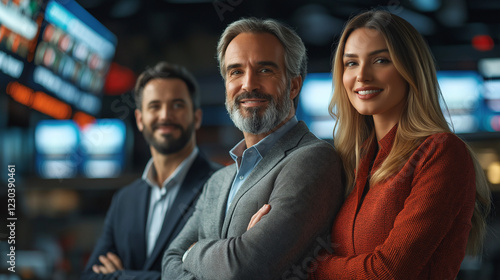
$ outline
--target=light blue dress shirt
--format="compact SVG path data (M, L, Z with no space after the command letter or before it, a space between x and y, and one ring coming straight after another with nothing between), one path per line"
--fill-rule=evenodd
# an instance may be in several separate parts
M162 227L165 215L171 207L188 171L198 154L198 149L196 146L192 152L162 184L161 188L155 183L156 171L153 167L153 158L150 159L143 173L142 178L151 188L150 203L146 227L146 233L147 255L149 257L153 250Z
M268 152L272 146L292 128L298 123L296 116L294 116L276 131L267 136L252 147L246 148L245 139L241 140L229 153L235 162L237 167L237 173L232 185L228 198L226 208L226 214L237 192L256 166Z

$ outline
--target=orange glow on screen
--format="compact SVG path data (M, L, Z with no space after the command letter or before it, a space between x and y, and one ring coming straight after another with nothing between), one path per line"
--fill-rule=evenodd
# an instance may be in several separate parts
M17 82L10 82L7 86L6 90L7 94L11 95L14 100L22 104L32 108L56 119L68 119L72 116L72 111L71 106L43 92L39 91L36 92L30 88L23 85Z
M89 115L82 112L76 112L73 117L73 119L77 124L80 128L82 128L89 124L91 124L95 122L96 120L95 118Z

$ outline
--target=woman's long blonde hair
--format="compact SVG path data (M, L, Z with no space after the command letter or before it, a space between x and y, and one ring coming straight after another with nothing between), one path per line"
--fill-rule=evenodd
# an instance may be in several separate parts
M397 70L406 81L409 89L406 102L406 108L403 112L399 122L392 150L381 166L373 175L370 180L370 185L380 182L399 171L402 165L428 136L438 133L451 131L441 109L439 101L442 96L438 84L434 59L424 39L413 26L400 17L383 10L372 10L361 14L348 21L341 36L334 56L333 69L334 93L329 108L330 113L336 120L334 143L342 159L346 173L346 194L350 193L354 185L355 175L363 151L361 146L364 141L375 139L373 117L359 114L351 104L342 82L344 69L343 58L345 44L350 34L358 28L366 28L376 30L384 37L392 60ZM486 219L490 210L491 200L489 186L483 171L470 147L466 144L473 161L476 175L476 201L472 221L472 226L467 246L467 253L475 254L481 251L483 241L486 230Z

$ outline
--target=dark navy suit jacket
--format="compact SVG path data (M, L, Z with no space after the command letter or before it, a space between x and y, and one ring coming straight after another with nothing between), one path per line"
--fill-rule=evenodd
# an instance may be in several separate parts
M150 196L150 188L144 180L139 179L117 192L114 196L106 217L103 232L98 241L83 273L81 279L160 279L161 273L161 263L164 252L171 242L178 234L194 211L194 206L205 183L212 173L221 167L207 160L199 153L189 170L179 191L171 207L166 214L162 228L150 257L146 257L146 227ZM118 255L122 262L124 270L109 274L95 274L92 270L93 264L101 264L98 259L99 255L104 255L108 252L113 252Z

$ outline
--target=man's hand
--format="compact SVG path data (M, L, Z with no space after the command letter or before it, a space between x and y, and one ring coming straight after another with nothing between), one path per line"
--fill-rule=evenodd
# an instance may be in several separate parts
M99 261L103 264L101 265L93 265L92 269L95 273L100 274L98 273L107 274L112 273L116 271L117 270L123 270L123 268L121 260L116 254L109 252L105 255L107 256L101 255L99 257Z
M268 204L264 204L252 217L247 228L247 230L248 230L257 224L265 214L269 213L270 209L271 211L271 206Z

